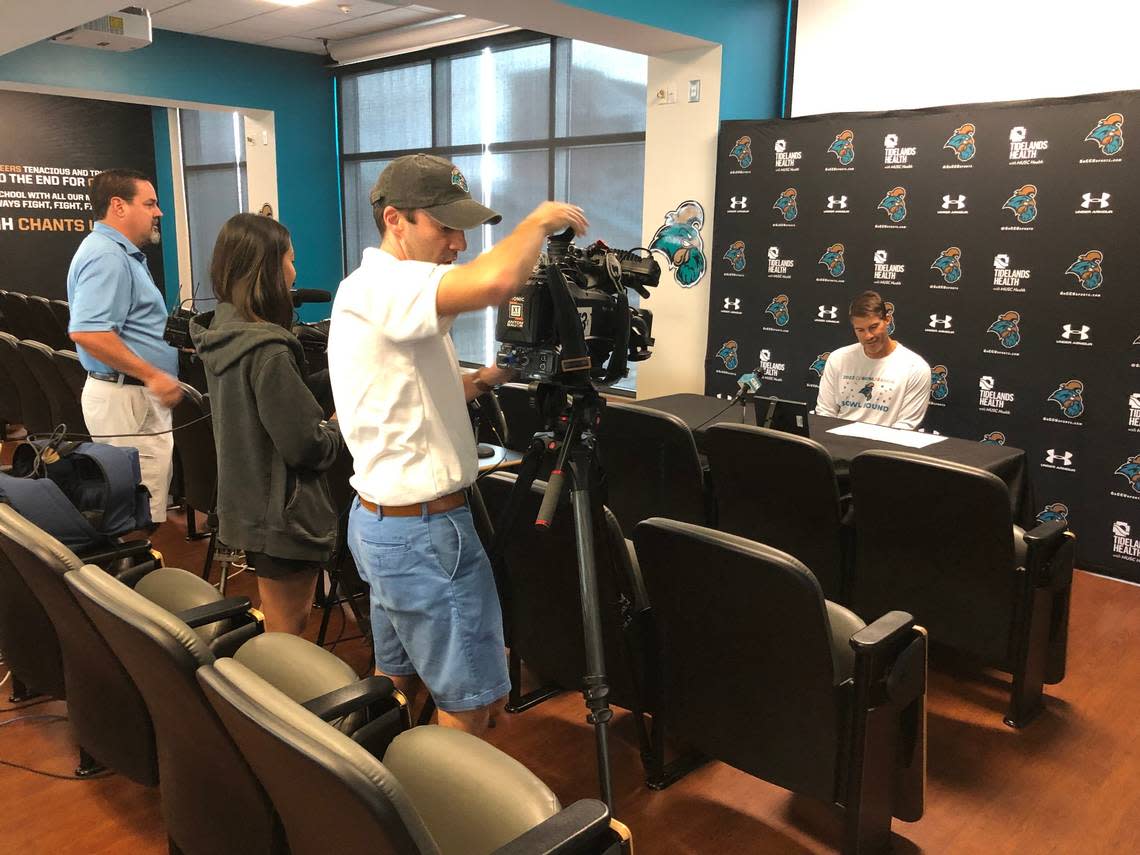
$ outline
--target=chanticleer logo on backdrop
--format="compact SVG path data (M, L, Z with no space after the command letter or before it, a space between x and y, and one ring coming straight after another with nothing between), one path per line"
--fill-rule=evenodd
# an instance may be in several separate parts
M942 406L950 393L948 382L949 371L945 365L938 364L931 367L931 403L935 405Z
M780 212L784 223L776 223L777 227L787 224L792 224L798 215L797 190L793 187L789 187L781 192L774 203L772 208Z
M1045 523L1069 519L1069 509L1066 504L1059 502L1054 502L1044 506L1043 510L1037 514L1035 518L1038 523Z
M746 251L746 246L744 241L738 240L732 243L722 258L728 262L731 268L731 272L725 274L731 276L738 276L742 275L747 266Z
M765 314L771 315L779 329L773 331L768 325L762 328L767 331L788 332L785 328L788 324L790 320L789 297L785 294L779 294L771 300L765 310Z
M1098 249L1091 249L1081 254L1077 258L1065 271L1066 275L1073 275L1077 280L1082 291L1061 290L1061 296L1093 297L1097 298L1101 296L1097 291L1104 282L1103 264L1104 260L1104 253Z
M975 138L976 128L973 123L967 122L956 128L944 144L943 149L949 149L953 154L956 162L951 164L944 164L942 168L971 168L973 164L968 164L974 157L977 151Z
M1006 442L1006 435L1000 431L992 431L983 435L982 439L980 441L981 444L1004 446Z
M1065 418L1071 420L1080 418L1086 410L1084 398L1085 385L1080 379L1070 379L1060 384L1058 388L1050 394L1047 400L1056 404ZM1054 418L1046 420L1056 421Z
M1002 230L1031 230L1027 225L1036 219L1038 212L1038 188L1032 184L1025 184L1014 191L1002 206L1002 210L1010 210L1020 226L1002 226Z
M1112 496L1125 497L1132 499L1140 499L1140 454L1129 457L1115 469L1114 474L1122 477L1128 482L1130 493L1120 493L1112 490Z
M884 308L886 312L886 319L888 323L888 335L894 335L896 330L895 313L895 304L890 301L884 301Z
M824 171L848 171L853 168L851 165L855 158L855 151L854 134L852 130L846 129L837 134L827 151L835 156L840 166L827 167Z
M1103 157L1112 157L1119 154L1123 150L1124 144L1123 126L1124 116L1120 113L1111 113L1098 121L1097 125L1090 131L1084 139L1093 142L1099 147L1100 153Z
M737 341L730 339L723 342L716 355L722 362L726 370L733 371L739 366L738 347ZM719 373L726 373L722 371L718 370Z
M845 249L843 243L837 243L829 245L817 263L824 265L828 273L833 280L838 280L842 278L846 270L844 253ZM817 279L817 281L829 281L827 280Z
M961 262L962 250L956 246L950 246L941 252L931 265L931 269L939 271L945 284L953 286L962 278L962 267ZM955 287L948 290L957 290Z
M987 332L996 336L1003 350L999 351L985 349L985 353L999 353L1003 355L1015 348L1021 343L1021 335L1020 326L1021 316L1019 312L1010 310L1000 314L994 322L989 325ZM1013 352L1008 355L1019 355Z
M879 223L875 224L875 228L906 228L902 223L907 215L906 189L901 186L897 186L886 192L876 209L885 211L890 224L886 225Z
M705 221L705 213L701 204L693 199L682 202L676 209L666 213L648 248L664 257L678 284L685 288L693 287L705 274L707 264L701 231Z
M730 174L748 174L753 161L753 156L751 146L751 138L747 135L741 135L728 153L735 160L739 168L734 170L730 170Z
M816 355L818 356L816 358L812 363L808 369L814 373L821 378L826 365L827 360L830 356L830 351Z

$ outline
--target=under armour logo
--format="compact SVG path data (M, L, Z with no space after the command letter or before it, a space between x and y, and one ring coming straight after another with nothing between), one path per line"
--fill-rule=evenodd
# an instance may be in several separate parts
M775 246L770 246L767 253L769 259L774 260L779 258L779 248Z
M1062 337L1068 340L1075 338L1082 341L1088 340L1089 334L1091 328L1087 325L1083 325L1078 328L1067 323L1062 326Z
M830 209L847 209L847 195L842 195L838 197L830 195L829 194L827 208Z
M944 329L951 329L952 315L940 316L936 314L931 314L928 327L933 328L940 327Z
M881 264L886 263L887 259L887 252L884 250L876 250L874 254L874 263Z
M739 209L743 210L747 210L747 196L732 196L730 202L730 209L733 210Z
M984 391L990 391L994 389L995 385L995 381L993 377L988 375L980 377L979 382L979 388Z
M724 310L739 310L741 301L740 298L730 299L732 298L724 298Z
M1124 521L1115 521L1113 524L1113 535L1120 537L1129 537L1131 532L1130 528L1130 524Z
M818 308L818 318L836 319L838 314L838 306L828 306L820 305Z
M1098 196L1094 196L1090 193L1086 192L1082 196L1081 208L1088 210L1095 205L1099 209L1104 209L1108 207L1111 194L1107 193L1103 193Z
M762 349L759 354L759 362L769 362L771 358L771 354L769 350L765 349Z
M890 133L884 136L884 148L895 148L898 144L898 134Z
M1072 452L1068 451L1057 453L1054 448L1046 451L1046 462L1050 464L1060 464L1067 467L1072 465L1071 461L1073 456Z
M966 205L966 195L959 195L956 197L952 197L947 194L942 197L943 201L941 208L946 211L952 207L958 210L964 209Z
M994 256L994 269L1001 270L1008 269L1010 265L1010 255L1002 253Z
M786 141L783 139L777 139L774 144L774 151L777 153L783 153L786 149Z
M1011 142L1020 142L1025 140L1028 132L1024 126L1016 126L1010 129L1009 138Z

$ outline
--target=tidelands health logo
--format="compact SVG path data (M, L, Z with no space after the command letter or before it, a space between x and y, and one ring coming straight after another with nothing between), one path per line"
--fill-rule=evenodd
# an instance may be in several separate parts
M845 259L844 255L845 249L843 243L837 243L829 245L817 263L825 265L829 275L834 279L839 279L843 277L845 270Z
M949 137L943 147L952 151L958 164L966 164L973 159L976 153L976 147L975 136L976 128L973 123L966 122L955 129L954 133Z
M1002 206L1002 210L1011 210L1018 223L1024 226L1032 222L1036 219L1038 211L1038 205L1037 201L1038 189L1034 184L1025 184L1015 190ZM1004 231L1010 227L1003 227Z

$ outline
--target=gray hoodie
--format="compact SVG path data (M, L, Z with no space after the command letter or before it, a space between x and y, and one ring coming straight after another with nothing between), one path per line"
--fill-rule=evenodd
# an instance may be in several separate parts
M206 371L218 463L218 495L219 539L228 546L282 558L321 562L332 556L338 521L322 474L336 459L340 445L340 432L335 422L323 421L323 411L306 385L301 367L305 357L296 336L274 323L244 321L231 303L219 303L215 313L201 315L190 321L191 336Z

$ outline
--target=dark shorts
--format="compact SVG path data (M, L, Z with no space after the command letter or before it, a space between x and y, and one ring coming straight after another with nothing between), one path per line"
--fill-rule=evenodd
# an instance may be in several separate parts
M303 572L315 572L319 570L320 564L309 561L274 557L264 553L245 551L247 565L254 570L258 578L279 579Z

